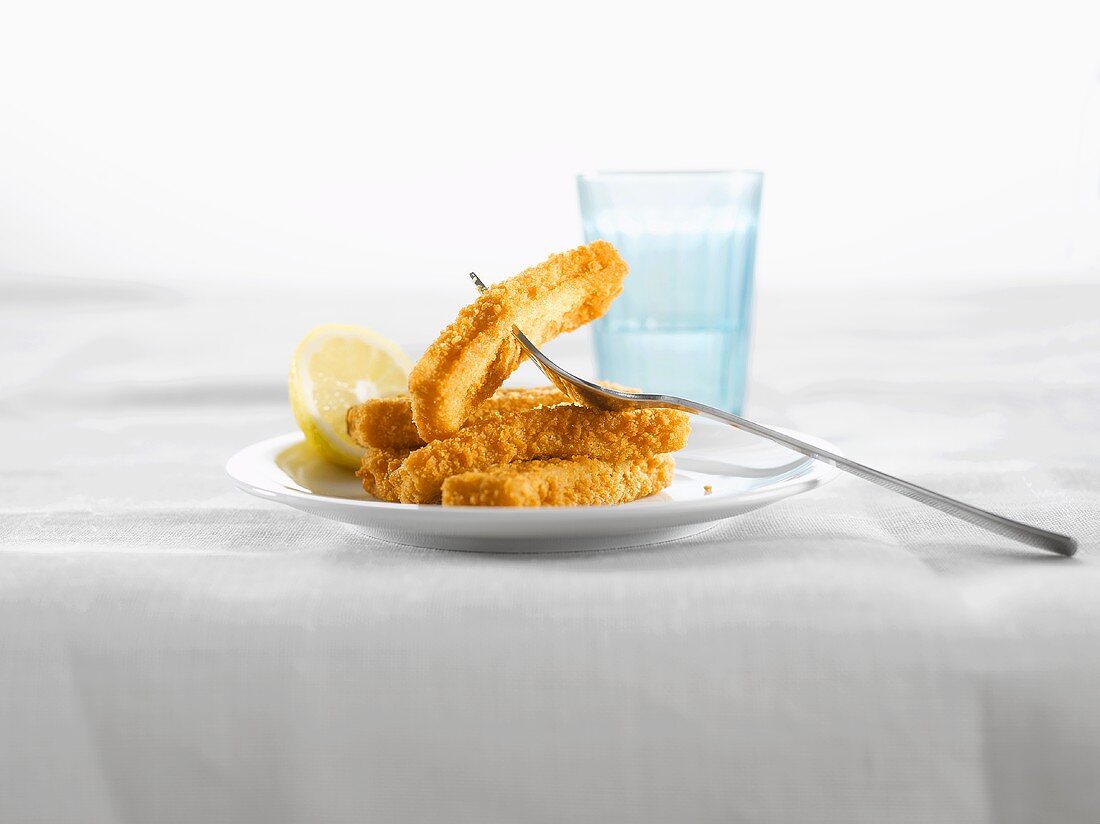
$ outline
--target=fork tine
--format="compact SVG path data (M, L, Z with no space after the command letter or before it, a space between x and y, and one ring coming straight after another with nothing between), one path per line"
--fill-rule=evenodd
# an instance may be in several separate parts
M470 272L469 277L479 292L483 294L488 291L488 287L482 282L475 272Z

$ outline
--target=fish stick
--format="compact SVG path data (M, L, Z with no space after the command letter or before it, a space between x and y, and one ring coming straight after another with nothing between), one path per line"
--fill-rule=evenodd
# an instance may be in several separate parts
M490 397L523 360L525 353L510 332L517 325L537 346L603 315L621 291L628 267L610 243L598 241L565 253L552 255L547 261L493 286L474 302L463 308L455 319L429 347L410 373L409 387L417 430L426 443L455 434L477 406Z
M391 474L397 470L410 453L410 449L396 448L380 448L367 446L359 469L356 474L362 480L365 491L383 501L398 502L397 492L390 481Z
M361 446L368 447L413 449L425 445L414 423L411 398L407 395L373 399L349 409L347 417L347 433ZM519 411L540 406L549 406L569 401L568 397L554 386L501 389L475 409L470 418L471 423L491 413Z
M670 455L655 455L614 463L584 457L540 460L494 466L484 471L468 472L447 478L442 485L442 502L444 506L578 506L620 504L651 495L671 485L675 463Z
M657 408L612 412L571 405L560 405L502 414L493 419L469 425L451 438L433 441L409 454L397 469L388 474L386 480L402 503L437 503L441 501L443 483L448 477L501 464L534 459L584 456L608 462L618 462L677 450L685 447L690 429L689 416L677 410Z

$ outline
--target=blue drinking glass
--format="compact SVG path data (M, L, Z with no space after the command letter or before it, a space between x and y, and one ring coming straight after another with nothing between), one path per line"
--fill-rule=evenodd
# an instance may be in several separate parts
M622 293L605 316L593 324L598 371L602 379L653 392L674 394L740 414L745 394L749 348L755 250L763 174L749 171L717 171L713 172L644 172L602 173L578 176L579 198L586 242L602 239L612 242L631 268Z

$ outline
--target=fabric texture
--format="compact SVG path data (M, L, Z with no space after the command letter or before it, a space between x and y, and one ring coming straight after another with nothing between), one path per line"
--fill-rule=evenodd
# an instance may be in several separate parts
M367 324L418 352L452 313L460 295L185 292L126 283L0 278L0 439L0 821L9 822L668 822L1100 822L1100 501L1100 285L1038 284L992 290L761 292L748 415L829 439L854 458L976 504L1076 536L1082 549L1071 561L1015 545L846 475L820 490L733 519L693 539L632 550L543 556L463 554L393 546L238 492L223 474L224 461L238 448L294 428L285 397L285 368L296 340L314 323L341 319ZM547 347L570 369L594 375L584 332Z

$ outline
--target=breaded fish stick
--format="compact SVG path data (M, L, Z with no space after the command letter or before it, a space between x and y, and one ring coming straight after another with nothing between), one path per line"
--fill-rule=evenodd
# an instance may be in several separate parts
M411 371L409 382L414 417L420 437L428 443L455 434L477 406L492 395L519 364L525 355L510 331L516 324L537 346L603 315L620 292L628 267L611 244L601 240L571 251L551 256L547 261L495 285L473 303L463 308L454 322L444 329Z
M584 457L541 460L495 466L483 471L463 473L446 479L442 487L443 506L575 506L621 504L651 495L668 486L673 478L674 462L670 455L657 455L614 463Z
M363 456L360 469L356 473L362 480L365 491L383 501L398 502L397 492L390 481L391 474L397 470L410 453L410 449L392 448L379 448L368 446Z
M451 438L434 441L411 453L397 469L389 474L387 480L402 503L435 503L440 502L443 482L451 476L523 460L584 456L610 462L618 462L681 449L686 443L690 429L689 416L681 411L659 408L609 412L580 406L561 405L499 415L493 419L470 425Z
M413 420L412 404L409 395L374 399L350 408L347 417L347 432L360 446L371 447L412 449L424 445ZM471 415L471 422L489 413L519 411L540 406L548 406L568 401L567 397L554 386L501 389L490 398L478 406Z

